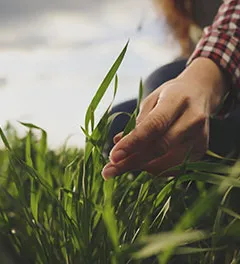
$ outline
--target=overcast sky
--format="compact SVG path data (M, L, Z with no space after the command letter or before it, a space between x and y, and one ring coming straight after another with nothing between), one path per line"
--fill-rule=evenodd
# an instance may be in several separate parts
M135 1L131 0L127 1L111 0L50 0L0 0L0 23L1 37L0 48L12 49L23 49L36 48L54 45L58 45L61 40L61 34L64 38L69 35L69 42L74 43L77 48L81 45L89 45L97 39L104 39L111 36L113 32L109 32L111 29L110 24L113 26L120 22L120 27L125 27L125 32L131 31L133 27L137 27L144 15L144 7L148 1ZM136 17L131 17L128 8L134 8L133 13ZM125 17L123 20L124 13L128 13ZM77 44L75 40L79 40Z
M117 102L136 97L140 78L144 78L157 67L170 61L178 55L179 47L173 44L173 39L168 37L166 24L163 17L157 18L150 0L40 0L0 0L0 114L0 125L3 126L9 120L18 128L17 120L34 123L46 129L49 134L50 145L55 147L60 145L69 134L74 134L71 140L71 144L83 145L84 138L79 128L83 123L85 111L103 77L126 42L130 37L130 44L128 52L119 74L119 90L117 98ZM108 92L99 112L99 116L108 104L111 97L111 91ZM139 32L138 30L140 23L143 29Z

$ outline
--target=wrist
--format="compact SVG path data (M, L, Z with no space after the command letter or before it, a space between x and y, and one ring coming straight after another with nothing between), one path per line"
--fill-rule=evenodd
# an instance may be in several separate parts
M178 78L192 84L196 84L202 95L202 94L206 95L209 101L209 113L213 113L219 105L227 90L227 82L226 77L222 70L210 59L206 58L199 57L194 60L179 76Z

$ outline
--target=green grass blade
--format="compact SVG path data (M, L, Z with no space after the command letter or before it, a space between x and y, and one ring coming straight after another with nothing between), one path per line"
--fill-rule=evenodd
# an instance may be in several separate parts
M38 202L39 202L37 198L38 197L37 192L37 184L33 177L32 179L31 177L30 199L30 205L31 211L33 215L35 221L38 221ZM31 128L30 131L28 133L26 140L26 149L25 153L26 159L26 163L28 166L33 168L33 163L31 155L31 134L32 136Z
M28 133L26 140L25 158L26 162L27 165L33 168L33 163L31 155L31 133L32 135L31 129Z
M210 150L206 150L208 151L205 153L211 157L217 158L217 159L221 160L232 161L236 161L236 159L228 158L222 156L215 153Z
M201 172L196 172L194 173L190 173L186 175L180 176L180 177L179 181L181 182L190 181L188 180L200 181L209 183L217 185L220 185L224 183L227 186L233 186L239 188L240 188L240 180L226 176L224 176L213 174Z
M240 214L239 214L228 208L223 207L219 208L226 214L229 214L227 215L231 216L236 219L240 220Z
M41 130L43 129L31 123L20 122L19 120L19 123L28 128L33 129Z
M208 238L209 236L208 234L202 231L198 231L178 232L179 233L174 232L162 233L155 235L150 236L145 238L141 242L146 244L143 248L136 253L133 254L133 257L137 259L146 258L151 256L156 255L167 250L172 247L176 247L181 246L186 244L190 244L194 242L204 240Z
M11 150L11 148L5 135L2 129L0 127L0 136L5 146L8 150Z
M139 93L138 97L137 106L135 111L136 113L136 115L138 115L140 108L141 103L143 96L143 88L144 90L143 86L143 82L141 78L139 86L139 91L138 95Z
M103 218L108 231L109 236L112 242L114 247L117 252L119 251L119 240L117 223L117 219L115 218L113 205L112 204L112 198L114 186L114 180L104 181L104 186L105 204L103 214Z
M136 119L139 112L141 102L143 94L143 83L141 79L139 87L139 94L137 106L135 110L131 116L123 132L123 137L130 133L136 126Z
M175 250L174 254L177 255L185 255L194 254L205 253L209 252L220 251L226 249L226 246L222 246L224 247L212 248L204 248L188 247L180 247Z
M107 90L107 89L110 84L123 60L124 57L127 50L128 45L128 41L127 43L118 57L109 71L98 89L89 106L86 113L85 120L85 128L87 132L88 130L88 128L91 117L94 113L99 103Z

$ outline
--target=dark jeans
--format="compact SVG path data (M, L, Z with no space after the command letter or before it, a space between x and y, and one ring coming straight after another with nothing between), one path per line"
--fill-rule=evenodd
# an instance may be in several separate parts
M233 157L238 157L240 152L240 106L235 111L231 112L229 116L223 120L215 119L210 119L210 132L209 149L214 152L220 155L225 156L231 155ZM146 80L144 84L144 94L147 95L164 83L178 76L184 69L186 64L186 60L178 60L159 68L150 75ZM119 115L114 121L111 128L109 138L110 144L109 151L113 146L113 142L112 140L115 135L123 130L129 119L129 117L125 115ZM122 103L117 105L112 109L112 113L121 112L133 113L136 106L137 100L133 99Z

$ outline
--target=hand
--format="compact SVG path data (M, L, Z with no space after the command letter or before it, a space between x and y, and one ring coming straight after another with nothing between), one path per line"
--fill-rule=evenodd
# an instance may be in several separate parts
M122 174L131 170L145 170L153 174L159 173L173 166L180 164L184 159L187 153L191 150L191 160L197 160L201 158L207 150L209 133L209 116L219 104L224 93L224 88L225 84L223 75L217 66L208 59L199 58L194 62L178 77L162 85L146 98L142 104L138 118L136 128L128 135L122 138L121 134L117 135L114 140L116 144L110 155L110 161L103 170L102 174L105 179Z

